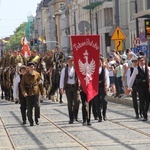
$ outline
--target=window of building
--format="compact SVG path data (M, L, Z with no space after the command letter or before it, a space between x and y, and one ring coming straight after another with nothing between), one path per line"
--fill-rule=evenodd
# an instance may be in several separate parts
M113 9L111 8L105 8L104 11L104 26L112 26L113 24Z
M60 9L64 8L64 4L60 3Z

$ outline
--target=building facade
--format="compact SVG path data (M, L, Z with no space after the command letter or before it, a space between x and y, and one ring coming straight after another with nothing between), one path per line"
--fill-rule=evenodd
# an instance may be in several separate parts
M100 34L100 52L106 57L114 47L114 41L111 40L111 37L116 27L116 26L120 26L123 32L126 36L126 40L123 41L123 51L127 48L133 47L133 40L137 37L140 32L144 32L144 21L148 14L150 14L150 0L42 0L40 5L38 7L36 12L35 23L35 37L40 36L45 37L47 49L54 49L57 44L66 55L70 54L72 50L71 48L70 35L95 34Z

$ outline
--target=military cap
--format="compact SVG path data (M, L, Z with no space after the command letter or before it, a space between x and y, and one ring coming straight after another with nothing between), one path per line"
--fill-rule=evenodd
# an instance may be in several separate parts
M68 57L67 55L67 61L69 59L73 59L73 56L69 55Z
M22 69L26 69L26 66L25 65L21 65L20 67L20 71Z
M14 50L14 53L19 52L16 50Z
M33 66L36 65L32 62L28 62L27 66Z

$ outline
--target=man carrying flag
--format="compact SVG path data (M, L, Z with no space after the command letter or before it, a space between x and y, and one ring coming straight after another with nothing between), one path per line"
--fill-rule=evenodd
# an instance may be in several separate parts
M22 46L22 50L21 51L22 55L26 58L30 56L31 54L30 48L27 40L25 36L23 38L22 36L21 42Z
M87 102L90 102L98 93L98 77L99 63L100 43L100 39L99 35L85 35L81 36L71 36L72 46L73 50L74 58L75 69L78 77L81 83L82 89L84 93L85 93L87 98ZM87 116L87 122L90 117L89 112L89 110L88 109ZM83 117L83 125L84 123L85 119ZM88 121L87 124L89 125ZM89 104L88 105L89 107Z

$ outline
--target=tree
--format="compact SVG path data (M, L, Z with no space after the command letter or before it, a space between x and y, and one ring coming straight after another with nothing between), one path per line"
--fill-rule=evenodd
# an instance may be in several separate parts
M13 35L11 36L10 37L9 43L7 44L6 45L6 49L9 50L7 49L15 50L21 47L21 39L24 35L24 32L27 24L28 23L24 22L17 28L15 29L17 30L15 30Z

